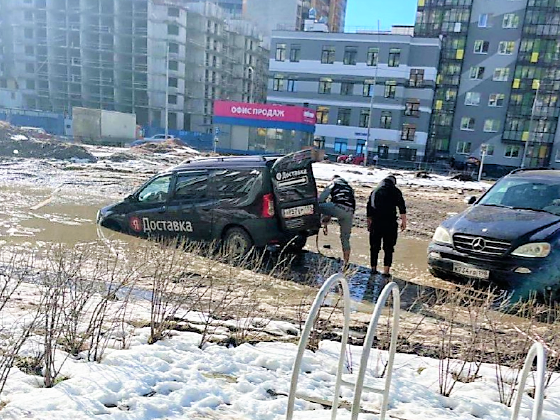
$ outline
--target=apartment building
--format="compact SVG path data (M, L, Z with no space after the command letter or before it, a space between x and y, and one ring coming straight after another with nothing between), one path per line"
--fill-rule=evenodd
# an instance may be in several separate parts
M250 100L265 100L267 52L262 47L262 38L250 23L232 19L218 6L207 2L188 4L182 0L0 0L0 98L4 107L32 109L71 114L73 107L99 108L137 114L138 124L160 127L165 125L165 110L168 109L168 124L171 129L205 131L211 128L212 103L213 99Z
M558 129L560 74L560 10L552 3L545 0L498 0L490 2L483 0L456 0L443 2L436 0L420 0L415 30L416 36L433 37L443 35L443 45L428 147L428 158L447 157L464 160L470 156L481 157L481 145L487 145L488 154L485 164L506 170L523 165L531 167L560 165L560 153L558 145Z
M210 0L219 6L231 17L241 17L243 12L243 6L244 0ZM207 0L183 0L184 3L191 2L204 2Z
M382 159L409 161L419 161L423 159L427 140L441 45L439 39L415 38L409 35L397 35L389 33L367 34L295 32L291 31L276 31L273 35L270 62L270 77L268 87L268 102L309 106L317 111L317 123L314 144L330 153L345 154L363 154L368 140L367 151L369 156L377 155Z

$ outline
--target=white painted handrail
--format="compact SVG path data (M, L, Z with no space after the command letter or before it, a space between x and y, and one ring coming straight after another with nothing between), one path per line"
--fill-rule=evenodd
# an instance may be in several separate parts
M525 388L527 378L531 370L535 357L537 360L537 368L535 381L536 385L532 415L531 420L541 420L544 400L544 388L546 369L546 352L544 347L541 343L535 342L530 349L524 364L516 397L513 406L511 420L517 420L519 416L519 412L522 398Z
M379 419L384 420L388 407L389 394L392 377L394 360L399 328L400 304L400 294L398 286L394 281L385 286L376 304L368 329L363 347L359 371L355 387L353 404L352 405L351 420L357 420L359 413L364 379L370 352L380 316L388 298L391 292L393 296L393 320L388 362L386 370L386 376L385 385L383 391L382 402Z
M342 375L344 369L346 345L348 340L350 317L350 299L349 288L346 279L340 274L335 274L328 279L323 285L317 295L312 305L310 313L306 322L301 336L293 369L288 399L288 404L286 416L286 420L291 420L293 416L296 391L304 352L308 342L310 334L321 306L325 297L335 283L339 283L342 287L344 308L344 323L337 374L334 391L334 395L331 419L336 419Z

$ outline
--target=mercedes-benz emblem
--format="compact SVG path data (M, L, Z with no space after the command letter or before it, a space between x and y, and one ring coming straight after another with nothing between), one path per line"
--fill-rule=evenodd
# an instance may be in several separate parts
M482 251L485 249L486 245L486 243L484 239L479 237L480 238L475 238L472 243L472 246L473 250L478 251Z

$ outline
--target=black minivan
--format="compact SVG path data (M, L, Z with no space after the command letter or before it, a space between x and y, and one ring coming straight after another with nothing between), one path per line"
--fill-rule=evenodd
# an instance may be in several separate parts
M167 237L198 241L222 240L234 254L245 254L251 247L262 248L269 245L288 246L294 250L303 248L308 236L317 234L320 227L316 184L312 169L312 162L316 160L315 150L303 150L283 157L243 156L204 158L187 161L150 179L135 192L121 202L101 209L98 214L97 223L107 228L137 236L163 238Z
M502 178L479 199L472 197L472 206L463 212L444 221L436 230L428 250L428 261L430 270L435 276L446 279L474 279L511 291L513 300L524 298L533 293L560 301L560 170L539 169L535 170L517 170Z

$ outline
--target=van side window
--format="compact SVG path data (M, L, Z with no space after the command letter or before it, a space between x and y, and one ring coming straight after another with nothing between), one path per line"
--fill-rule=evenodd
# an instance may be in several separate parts
M148 203L160 203L167 201L171 180L171 176L167 175L155 179L144 187L138 194L138 201Z
M248 196L255 186L259 188L262 183L262 172L257 169L218 169L214 174L213 184L216 191L216 198L240 198Z
M187 172L177 174L177 180L175 188L174 197L175 199L184 200L193 200L202 199L207 197L208 177L208 172Z

